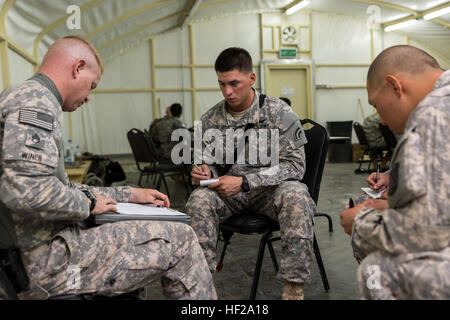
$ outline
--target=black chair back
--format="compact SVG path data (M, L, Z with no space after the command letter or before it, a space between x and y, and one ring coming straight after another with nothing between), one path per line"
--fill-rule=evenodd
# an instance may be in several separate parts
M138 129L134 128L127 132L127 137L134 157L139 169L139 163L143 162L150 163L154 163L154 154L152 154L148 139L144 132Z
M367 139L363 128L361 124L357 122L356 121L353 125L353 127L357 136L358 140L360 145L365 148L369 148L369 144Z
M302 125L309 124L314 125L309 129L304 131L308 142L305 146L306 165L305 173L302 182L308 187L311 198L317 203L320 189L320 182L321 182L329 144L329 136L328 132L324 127L309 119L301 120Z
M397 139L394 133L390 130L388 126L379 124L379 128L381 133L384 139L385 143L388 148L392 150L396 147L397 141Z

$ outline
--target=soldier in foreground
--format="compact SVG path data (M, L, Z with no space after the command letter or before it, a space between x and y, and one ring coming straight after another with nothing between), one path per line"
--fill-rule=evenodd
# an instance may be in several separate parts
M393 155L390 174L384 180L389 182L388 200L369 200L362 204L341 212L341 224L351 237L355 257L362 261L357 274L359 298L364 299L450 299L450 151L448 140L450 133L450 71L442 71L435 59L422 50L409 46L395 46L382 51L369 68L367 83L369 103L374 106L384 122L397 134L403 134Z
M222 52L216 60L215 67L220 88L225 99L206 112L201 119L203 133L211 129L215 132L219 132L224 142L216 154L239 151L230 146L225 143L227 132L254 128L260 135L265 130L273 129L279 136L279 155L270 140L277 138L271 135L266 144L254 145L246 142L245 163L241 164L232 159L207 165L203 163L199 169L193 168L191 173L194 183L211 178L218 178L219 182L195 190L191 195L186 206L186 211L192 216L191 225L195 231L203 249L211 271L214 272L216 267L216 245L219 221L250 209L256 213L266 215L280 224L282 247L281 267L277 276L285 280L282 299L303 299L303 285L309 278L313 252L313 217L315 210L315 203L310 197L306 186L301 183L305 169L305 157L304 146L306 139L299 119L288 105L280 99L268 96L264 98L252 87L255 82L255 75L252 70L252 58L246 50L239 48L228 48ZM265 148L277 156L276 163L263 163L259 157L258 162L252 164L249 158L259 152L258 148ZM205 152L214 144L204 137ZM206 163L211 163L207 155L203 154Z
M31 298L36 299L65 294L93 293L110 296L126 293L143 287L155 280L161 279L164 293L168 298L215 299L216 294L207 264L194 232L188 225L180 223L145 221L131 221L108 224L88 229L80 227L78 223L94 215L116 210L116 202L152 203L166 207L170 205L167 196L155 190L125 187L105 188L94 188L69 182L64 170L64 160L62 156L62 111L71 112L89 101L89 92L97 86L103 72L101 58L93 46L85 40L77 37L66 37L55 42L49 49L38 72L30 79L17 87L7 90L0 98L1 117L0 122L1 159L0 214L4 217L10 217L17 236L17 240L30 282L30 290L21 294L21 298Z

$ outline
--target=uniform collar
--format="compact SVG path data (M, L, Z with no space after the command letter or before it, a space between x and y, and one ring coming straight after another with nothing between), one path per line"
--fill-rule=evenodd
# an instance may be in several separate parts
M260 93L256 89L252 88L254 92L254 98L251 106L245 111L247 111L240 120L237 121L229 119L227 110L227 104L226 100L223 100L222 109L221 107L222 118L223 124L231 124L232 122L236 122L235 125L238 126L249 124L255 124L259 123L260 119L260 114L259 99Z
M63 101L59 91L58 90L54 82L47 76L43 74L39 73L36 73L28 80L32 80L36 81L49 90L56 98L60 105L61 106L63 105Z

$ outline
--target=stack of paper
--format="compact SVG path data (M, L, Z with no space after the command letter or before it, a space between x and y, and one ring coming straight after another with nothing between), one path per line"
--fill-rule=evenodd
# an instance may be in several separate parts
M95 223L98 224L128 220L149 220L172 221L178 221L186 223L190 223L190 217L184 213L169 208L161 207L151 204L150 204L120 203L116 204L117 212L111 212L95 216Z

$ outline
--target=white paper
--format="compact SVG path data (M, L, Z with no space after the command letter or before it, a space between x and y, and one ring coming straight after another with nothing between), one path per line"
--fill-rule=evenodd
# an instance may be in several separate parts
M376 199L380 198L382 194L385 190L379 191L378 192L371 189L371 188L366 187L364 188L360 188L370 197Z
M206 186L214 183L219 182L219 179L209 179L207 180L200 180L200 186Z
M147 204L125 203L119 203L116 205L117 213L123 214L144 215L153 215L157 216L170 215L174 216L179 215L183 216L187 214L168 208L164 207L159 207L153 204Z

